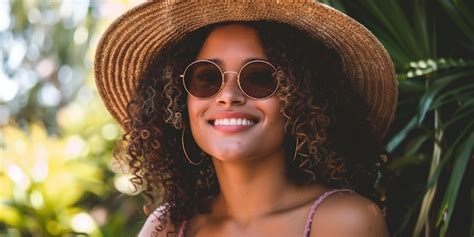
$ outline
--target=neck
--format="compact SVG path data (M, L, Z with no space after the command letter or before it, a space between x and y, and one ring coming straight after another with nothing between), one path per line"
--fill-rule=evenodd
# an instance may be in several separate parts
M266 158L241 161L236 162L232 161L222 161L218 159L213 159L216 172L220 187L220 192L215 201L213 213L220 217L233 219L242 223L246 223L278 211L275 207L283 207L288 206L288 193L292 193L296 187L290 183L287 177L285 160L283 151Z

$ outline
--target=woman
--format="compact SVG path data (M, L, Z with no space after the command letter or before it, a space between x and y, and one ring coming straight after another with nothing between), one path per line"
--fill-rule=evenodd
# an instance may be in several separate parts
M96 79L100 93L108 109L125 130L124 142L114 156L125 162L135 176L134 183L145 188L144 193L148 201L146 212L152 212L138 236L388 236L383 214L377 205L374 184L383 151L380 144L393 116L397 94L392 64L384 48L364 27L335 10L314 2L287 3L262 1L257 3L149 2L127 13L114 23L104 35L99 45L96 58Z

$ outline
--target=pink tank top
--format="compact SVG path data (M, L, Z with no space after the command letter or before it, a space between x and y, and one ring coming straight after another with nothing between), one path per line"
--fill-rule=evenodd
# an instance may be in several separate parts
M335 190L328 191L324 193L315 200L310 209L307 219L304 232L304 236L302 237L308 237L310 236L311 226L313 219L314 214L318 206L329 196L334 193L344 191L348 191L352 192L352 190L348 189L333 189ZM183 221L180 226L179 230L179 234L178 237L184 237L185 228L186 228L187 221Z

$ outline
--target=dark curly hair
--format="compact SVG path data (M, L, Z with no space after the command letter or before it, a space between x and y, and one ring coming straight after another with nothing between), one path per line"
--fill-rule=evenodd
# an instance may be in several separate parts
M335 51L303 32L286 24L266 21L257 22L240 22L253 28L257 31L268 59L279 69L277 74L281 84L277 93L282 105L282 113L286 119L285 123L287 160L287 173L289 180L299 185L322 184L335 188L350 188L380 204L379 196L375 194L374 185L384 160L382 154L386 154L380 143L372 133L371 123L367 119L367 108L360 96L354 92L345 76L343 62ZM226 22L207 26L188 34L183 38L163 48L140 78L137 90L127 108L128 119L124 123L125 133L114 155L117 160L125 162L133 175L132 182L138 187L142 187L146 202L144 208L148 214L159 205L162 214L158 217L161 223L156 231L161 231L169 220L173 226L177 226L184 220L191 218L194 214L209 211L209 201L219 193L219 186L211 159L194 144L195 149L187 152L192 157L204 157L204 162L198 166L191 165L185 159L180 143L182 129L188 126L189 120L186 107L186 93L181 84L179 76L187 65L194 60L206 38L215 27L236 22ZM296 137L299 143L296 160L292 160Z

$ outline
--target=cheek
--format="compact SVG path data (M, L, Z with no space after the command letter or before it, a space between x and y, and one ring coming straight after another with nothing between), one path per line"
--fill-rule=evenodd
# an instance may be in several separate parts
M278 144L279 147L283 144L285 137L285 124L286 120L281 112L281 105L279 99L275 98L269 101L261 101L266 103L261 105L262 112L265 114L266 120L265 130L264 134L265 138L269 141L271 140L270 144Z
M192 124L196 123L198 121L200 112L202 107L199 102L195 99L190 97L188 97L187 102L187 107L189 118L189 123Z
M281 112L281 108L282 108L279 100L275 98L275 99L271 101L270 100L267 106L267 112L269 119L270 117L271 124L272 126L281 127L282 130L283 128L285 123L285 119L282 113Z
M187 105L187 109L189 117L189 124L188 128L192 135L195 141L199 144L203 139L207 139L207 133L205 132L207 128L207 123L204 119L204 115L209 105L206 101L201 101L194 98L188 98Z

